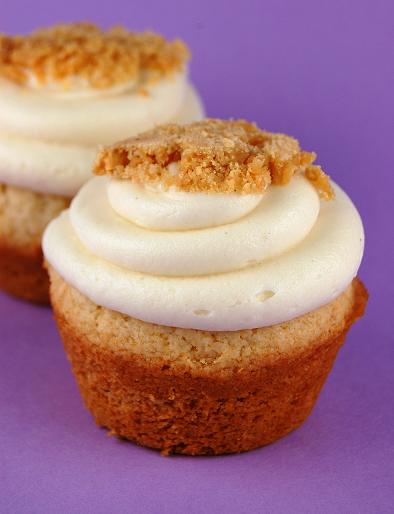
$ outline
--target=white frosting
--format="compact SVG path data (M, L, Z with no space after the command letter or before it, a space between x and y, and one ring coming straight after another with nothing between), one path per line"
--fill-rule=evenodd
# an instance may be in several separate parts
M160 232L144 229L117 215L107 199L106 188L109 180L105 177L96 177L85 185L74 200L70 209L70 219L76 233L86 248L96 255L110 262L133 270L152 274L170 276L191 276L225 272L246 267L262 260L274 257L303 240L315 223L319 210L319 200L316 191L303 177L296 177L288 187L271 187L266 192L257 208L247 216L240 216L237 222L199 230L170 231ZM192 207L198 202L198 195L189 194ZM159 218L161 213L156 209ZM230 204L227 212L231 212Z
M23 137L19 134L13 135L4 131L8 127L3 118L2 104L7 104L5 93L1 83L0 93L0 182L28 188L38 192L55 194L72 197L86 181L91 177L92 165L97 152L96 145L82 144L74 130L71 111L66 119L60 117L58 121L58 128L66 132L73 143L58 142L55 131L52 136L53 142L42 141L36 138L39 133L39 126L44 127L46 122L46 109L41 113L28 111L23 113L23 104L18 108L16 103L7 114L9 115L13 108L20 118L19 122L23 124L23 114L30 130L21 127L19 132L32 137ZM179 110L172 115L167 121L176 121L180 123L186 123L203 118L203 109L199 98L193 87L188 84L185 96ZM130 119L129 130L124 123L122 138L130 136L136 129L133 109L127 112ZM103 119L114 126L120 113L108 111ZM155 114L153 110L146 121L154 126ZM108 99L101 99L100 105L107 105ZM120 121L124 121L125 111L120 117ZM17 94L11 101L17 102ZM66 101L60 105L70 105ZM60 103L52 100L53 105ZM31 102L33 101L30 95L27 95ZM70 104L75 105L70 99ZM98 106L98 101L93 102ZM15 131L19 127L14 126Z
M37 140L24 139L0 133L0 182L11 184L21 187L26 187L38 192L57 194L64 196L73 196L78 190L92 175L92 167L97 151L94 147L87 147L54 143L48 143Z
M118 180L110 180L107 184L107 191L109 202L113 210L128 220L139 226L153 230L190 230L222 225L233 222L251 212L261 201L262 195L217 194L191 193L172 190L167 192L144 187L130 181Z
M189 123L203 119L205 115L203 104L200 97L195 88L191 84L187 84L186 91L183 102L180 108L167 122L173 122L183 124Z
M147 95L126 93L107 97L104 99L95 97L66 99L44 94L31 88L19 86L3 79L0 83L0 126L2 131L24 137L60 143L86 145L109 144L153 127L154 125L170 121L180 113L187 94L187 77L185 73L178 73L146 87Z
M28 70L24 70L27 76L27 80L23 87L45 95L53 95L55 98L67 100L86 98L100 98L132 92L138 84L136 79L123 82L107 88L92 88L89 82L85 77L75 76L68 77L66 82L59 83L58 81L49 79L42 83L32 71Z
M106 192L107 178L92 179L78 194L71 207L49 225L44 235L43 246L46 258L65 280L97 304L145 321L171 326L208 330L228 331L272 325L294 318L330 302L347 287L357 272L363 252L363 227L357 211L348 197L338 186L334 186L336 197L333 201L319 201L315 192L304 177L296 177L288 186L270 186L255 210L230 224L198 230L156 232L139 227L116 214L110 206Z

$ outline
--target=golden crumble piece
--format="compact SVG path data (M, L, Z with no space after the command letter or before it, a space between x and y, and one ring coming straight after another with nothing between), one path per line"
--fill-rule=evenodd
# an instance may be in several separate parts
M24 84L28 79L29 71L43 85L50 81L56 81L67 89L71 78L77 76L86 79L92 88L103 89L131 80L138 79L142 73L145 81L154 80L182 69L189 57L188 49L181 40L168 41L161 36L152 32L134 33L120 27L115 27L105 31L92 24L84 23L59 25L39 30L25 36L8 36L0 33L0 75L19 84Z
M327 200L334 198L335 194L332 187L330 183L329 176L323 172L320 166L314 165L310 165L305 170L305 175L307 179L311 182L318 191L321 197Z
M168 124L160 126L114 145L105 147L99 152L93 171L98 175L108 174L121 179L127 179L142 183L161 183L166 190L173 186L182 191L250 194L263 192L270 183L281 185L287 184L296 172L316 168L311 166L317 155L302 151L297 140L282 134L274 134L260 130L256 125L242 120L228 120L207 119L187 125ZM309 171L310 179L318 189L328 186L323 180L324 174L320 169L322 176L317 181Z

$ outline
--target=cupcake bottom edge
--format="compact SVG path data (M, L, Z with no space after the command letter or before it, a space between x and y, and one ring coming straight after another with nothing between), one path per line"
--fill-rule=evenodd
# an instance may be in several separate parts
M202 362L194 367L181 362L183 357L175 356L169 343L170 337L179 337L178 330L137 321L140 325L130 341L119 325L119 337L113 337L105 328L111 318L112 311L95 305L50 270L52 281L52 301L59 330L85 405L92 414L97 424L108 429L111 434L160 451L164 454L213 455L244 452L272 443L300 426L310 414L351 324L362 315L367 299L367 292L358 278L349 287L346 308L323 306L332 310L321 317L322 326L318 327L318 337L304 347L295 344L292 352L288 348L275 359L271 351L256 353L254 343L250 345L250 354L245 356L248 346L244 339L243 356L231 357L221 364L219 358ZM212 334L224 355L230 347L225 334ZM148 345L153 342L156 353L141 354L141 339ZM343 320L335 320L335 331L323 324L333 320L333 316L342 316ZM242 333L243 338L257 338L259 329ZM75 303L75 295L78 295L78 317L74 317L70 311ZM100 337L87 331L91 323L96 323ZM278 337L292 329L288 322ZM156 333L161 327L163 336L159 341ZM183 329L180 337L184 339L188 332ZM208 334L201 332L202 339Z

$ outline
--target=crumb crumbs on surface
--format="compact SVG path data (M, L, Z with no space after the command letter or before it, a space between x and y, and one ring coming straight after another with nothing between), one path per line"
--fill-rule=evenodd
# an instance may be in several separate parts
M168 41L163 37L153 32L131 32L122 27L114 27L105 31L91 23L74 23L57 25L36 31L26 36L11 36L0 34L0 76L22 85L27 82L29 73L33 73L39 84L43 85L50 81L56 81L67 89L71 77L77 76L86 79L92 88L103 89L140 77L144 73L144 80L149 82L183 69L189 57L189 52L185 44L180 40Z
M316 157L315 153L302 151L298 141L290 136L263 131L254 124L241 120L228 120L207 119L187 125L165 124L121 142L101 149L95 162L94 171L97 175L108 174L120 179L128 179L140 183L161 183L165 190L174 187L183 191L198 192L251 194L264 192L269 184L286 185L296 173L304 172L306 177L317 189L321 197L329 199L335 196L327 176L320 167L312 164ZM171 170L171 163L178 163L178 171L175 175Z

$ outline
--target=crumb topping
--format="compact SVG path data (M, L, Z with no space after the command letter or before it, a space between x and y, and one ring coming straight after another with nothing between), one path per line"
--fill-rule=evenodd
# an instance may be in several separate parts
M26 84L30 72L42 86L50 81L55 81L67 88L71 78L77 76L86 79L92 88L102 89L137 78L143 73L146 81L154 80L182 69L189 57L188 49L181 40L168 41L161 36L152 32L134 33L120 27L115 27L105 31L92 24L84 23L58 25L36 31L26 36L8 36L0 33L0 75L18 84Z
M96 160L94 171L98 176L106 174L122 179L127 179L142 183L161 183L165 190L175 186L178 190L196 192L239 193L243 194L262 193L270 183L280 185L286 185L296 172L303 172L316 188L321 196L328 199L334 196L328 177L318 166L312 164L317 154L301 151L298 141L289 136L262 131L254 124L241 120L230 120L206 119L187 125L168 124L160 126L114 145L102 148ZM178 163L174 174L172 163Z

